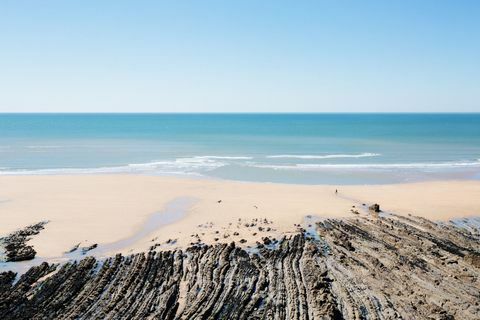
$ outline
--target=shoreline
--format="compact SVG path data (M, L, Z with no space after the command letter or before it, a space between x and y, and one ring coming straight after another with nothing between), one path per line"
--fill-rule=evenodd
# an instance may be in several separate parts
M472 166L458 163L450 168L440 163L418 163L392 164L386 163L368 164L293 164L291 169L287 166L265 165L258 164L260 168L274 170L275 174L281 173L280 178L272 175L253 175L247 172L245 177L226 175L212 175L193 171L175 172L150 171L150 169L141 169L142 163L136 164L128 164L108 167L86 168L60 168L4 171L0 170L0 177L45 176L134 176L160 177L193 180L207 180L246 183L321 186L354 186L399 185L428 182L467 181L480 181L480 176L477 170L480 166L480 159L477 159ZM194 156L179 159L211 159L234 158L229 156ZM423 165L444 168L440 171L430 172L420 169ZM290 172L300 174L294 177L284 175ZM402 169L398 174L393 171L384 172L381 170L393 170ZM321 166L316 170L309 170L318 165ZM315 179L310 179L308 175L314 175ZM127 170L117 170L120 168L130 168ZM224 164L220 166L227 166L232 164ZM317 174L322 174L321 179Z
M154 316L160 318L205 318L205 304L216 313L208 313L215 318L236 318L240 314L255 318L289 318L297 314L297 318L354 319L360 314L378 318L386 315L394 318L417 319L435 318L440 319L478 319L480 308L478 301L480 268L479 234L453 227L447 227L422 218L392 215L372 217L357 217L311 222L315 234L299 233L283 238L273 247L268 244L258 244L255 253L233 243L196 246L178 250L155 250L125 255L118 254L104 259L88 256L71 263L36 262L20 277L13 272L0 273L2 277L1 297L6 301L0 313L10 319L25 318L87 317L92 318L118 317L127 318L144 318Z
M351 207L359 208L364 204L379 203L384 211L402 215L410 214L437 221L446 221L457 218L480 216L480 181L442 181L387 185L355 185L347 186L258 183L222 180L134 175L93 175L45 176L36 175L32 176L0 176L0 215L2 222L0 229L1 236L41 221L50 221L41 232L30 240L39 257L46 259L60 256L79 243L82 248L96 244L100 246L134 237L142 231L142 227L153 215L162 211L173 200L184 197L190 197L198 200L185 209L180 218L153 229L127 246L112 253L120 252L125 254L146 251L153 245L161 249L183 248L197 242L208 244L243 241L244 246L248 247L264 236L275 238L297 231L304 224L306 216L310 215L321 218L355 217Z

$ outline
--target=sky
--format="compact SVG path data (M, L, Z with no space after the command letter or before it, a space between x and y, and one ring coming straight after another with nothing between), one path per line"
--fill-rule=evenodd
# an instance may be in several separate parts
M2 0L0 4L0 112L480 112L480 1L468 0L317 1L247 0L215 1L140 1L104 0L100 1Z

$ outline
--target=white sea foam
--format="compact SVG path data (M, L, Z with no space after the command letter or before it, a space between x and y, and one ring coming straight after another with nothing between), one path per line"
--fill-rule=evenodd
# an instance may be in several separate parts
M201 159L216 159L233 160L250 160L254 158L247 156L196 156L192 158Z
M118 169L121 167L100 167L96 168L62 168L40 169L20 169L0 170L0 175L48 175L71 174L86 174L109 173L117 173L124 172Z
M64 168L44 169L22 170L24 169L12 170L0 170L0 175L63 175L70 174L74 175L91 174L104 174L127 173L150 173L154 174L177 175L201 175L200 173L194 172L190 172L178 170L177 171L173 170L139 170L133 169L128 166L119 166L117 167L109 167L87 168Z
M156 161L144 163L130 164L127 166L130 168L139 168L162 169L191 169L214 169L226 165L227 163L215 160L211 158L201 157L193 157L189 158L178 158L174 160L168 161Z
M291 164L273 164L259 163L251 161L235 161L238 160L251 160L253 157L205 156L195 156L193 157L186 157L170 160L154 161L142 163L135 163L117 166L108 166L89 168L62 168L40 169L22 169L0 168L0 175L43 175L74 174L97 174L130 173L186 175L204 175L213 170L229 165L233 163L255 168L279 170L291 170L314 171L326 170L330 169L335 170L349 170L362 169L369 170L382 169L386 170L405 169L419 170L461 168L471 168L480 167L480 159L476 161L443 162L431 163L396 163L342 164L321 164L317 163L307 164L303 163Z
M292 155L288 154L280 155L271 155L265 157L267 158L282 158L303 159L324 159L345 158L355 158L374 157L379 156L382 154L374 153L363 153L359 154L338 154L316 155Z
M0 170L0 175L38 175L75 174L92 174L125 173L148 173L159 174L188 175L201 175L202 172L206 172L227 165L227 163L208 158L196 157L192 157L190 158L178 158L174 160L155 161L143 163L135 163L119 166L88 168L58 168L46 169L18 170Z
M259 168L265 168L279 170L310 170L335 169L430 169L428 168L434 169L466 167L480 167L480 161L474 161L472 162L453 162L431 163L398 163L384 164L380 163L372 164L305 164L283 165L255 164L248 164L248 166Z

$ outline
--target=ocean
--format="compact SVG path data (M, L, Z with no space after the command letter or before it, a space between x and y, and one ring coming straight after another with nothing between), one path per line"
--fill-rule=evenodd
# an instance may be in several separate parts
M111 174L115 173L201 177L249 181L312 184L376 184L448 179L480 179L480 114L0 114L0 175L25 174Z

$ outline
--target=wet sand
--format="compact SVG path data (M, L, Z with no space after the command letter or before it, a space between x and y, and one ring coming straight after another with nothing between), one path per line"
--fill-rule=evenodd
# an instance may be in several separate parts
M40 221L49 220L44 230L29 242L36 249L38 258L61 257L78 243L82 248L94 244L100 245L90 253L105 254L116 252L126 253L144 251L152 247L170 249L188 246L192 243L241 242L248 246L265 236L277 238L305 227L305 217L309 215L320 217L344 217L353 216L352 205L365 215L367 205L378 202L385 211L404 215L411 214L435 220L443 220L480 215L480 181L450 181L374 186L316 186L242 182L133 175L78 175L74 176L0 176L0 236ZM184 205L171 207L174 202L187 198L196 200ZM169 214L162 220L162 212Z

